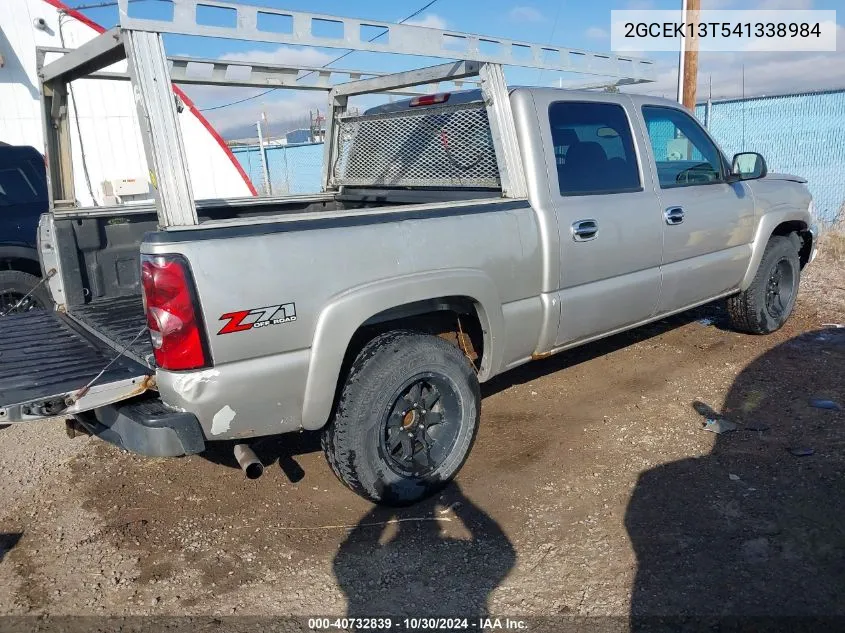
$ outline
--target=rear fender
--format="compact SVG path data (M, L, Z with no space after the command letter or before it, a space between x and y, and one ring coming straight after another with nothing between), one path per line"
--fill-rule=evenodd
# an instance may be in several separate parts
M504 320L499 296L493 281L481 271L470 269L452 269L410 275L363 285L336 296L325 306L318 319L312 346L303 405L302 426L307 429L321 428L329 418L344 356L355 332L369 319L383 311L411 303L451 296L467 296L475 302L484 336L484 352L478 378L484 380L495 374L501 364L504 342L496 337L503 331Z

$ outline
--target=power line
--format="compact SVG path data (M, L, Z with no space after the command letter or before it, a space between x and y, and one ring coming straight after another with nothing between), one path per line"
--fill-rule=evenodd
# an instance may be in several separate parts
M199 109L203 112L217 110L240 104L248 101L262 97L280 88L272 88L255 95L237 100L226 104ZM440 0L431 0L422 7L411 14L401 19L396 23L401 24L415 17L423 12ZM324 64L321 68L325 68L355 52L353 48ZM389 29L386 29L370 38L367 42L373 42L389 32ZM317 71L311 71L297 78L298 81L312 74Z
M555 33L558 24L558 20L560 15L560 10L563 4L562 0L558 4L553 23L547 46L551 46ZM539 87L543 72L542 68L538 69L538 74L536 83Z
M426 10L440 0L431 0L424 6L408 16L407 16L398 22L400 24L412 19ZM324 68L346 57L354 52L354 50L349 50L323 65ZM385 29L380 33L370 38L367 42L372 42L388 33L389 29ZM314 73L316 71L311 71L296 80L298 81Z

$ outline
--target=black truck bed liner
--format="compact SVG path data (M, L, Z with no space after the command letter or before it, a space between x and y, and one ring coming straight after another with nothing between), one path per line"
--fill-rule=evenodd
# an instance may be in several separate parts
M123 296L99 299L88 304L69 307L69 314L94 334L104 339L119 351L128 345L128 353L133 359L150 367L154 367L153 348L148 334L145 330L139 337L139 332L146 329L146 320L141 296Z
M65 314L44 310L0 317L0 407L58 396L81 389L97 376L117 354L113 349L84 330ZM145 376L153 371L123 355L94 384L99 385Z

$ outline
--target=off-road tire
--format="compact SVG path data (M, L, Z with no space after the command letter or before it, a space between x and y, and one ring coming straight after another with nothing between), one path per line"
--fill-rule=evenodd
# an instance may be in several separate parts
M786 236L771 236L752 282L747 289L727 299L727 309L732 327L739 331L756 334L766 334L778 330L788 319L794 307L799 287L800 273L799 247L796 240ZM784 301L782 310L773 312L767 305L767 295L772 276L778 266L789 268L787 281L790 285L789 297Z
M352 364L341 392L333 419L323 430L321 441L329 465L340 480L356 493L371 501L387 505L409 505L438 491L457 474L471 450L478 427L481 399L479 385L473 366L458 348L438 337L404 330L379 335L365 346ZM395 407L403 385L426 377L432 377L446 382L451 389L450 400L458 405L459 415L448 416L455 438L446 445L444 460L432 472L420 477L404 475L395 471L385 451L383 439L384 426Z
M16 270L0 270L0 293L13 293L21 298L31 291L41 282L41 279L31 274ZM45 285L39 285L26 301L30 309L46 309L52 306L52 301L48 291ZM0 307L0 314L7 308Z

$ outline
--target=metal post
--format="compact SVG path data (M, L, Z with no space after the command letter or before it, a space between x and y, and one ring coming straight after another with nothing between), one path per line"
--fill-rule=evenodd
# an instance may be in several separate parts
M324 153L322 183L322 191L328 191L337 188L334 182L334 175L335 155L339 138L339 120L346 110L348 102L348 96L336 96L336 88L329 93L329 102L326 119L326 136L324 144Z
M161 34L141 31L127 30L123 33L129 72L133 82L133 89L149 171L150 181L154 189L160 227L198 225L198 219L186 159L185 147L179 121Z
M44 131L44 148L47 161L48 190L51 209L72 207L76 203L75 196L71 141L66 84L60 82L44 83L41 90L42 120Z
M258 137L258 141L261 160L264 184L264 190L266 195L272 195L272 187L270 179L266 153L266 149L264 144L262 131L261 122L257 120L256 124Z
M704 122L704 127L709 130L710 126L711 119L712 99L708 98L705 105Z
M479 71L482 94L486 105L496 157L499 169L503 196L513 198L527 197L527 185L512 112L508 89L501 65L488 63L482 65Z
M284 160L285 186L285 194L287 195L291 193L291 179L290 168L288 158L288 149L286 145L282 148Z

